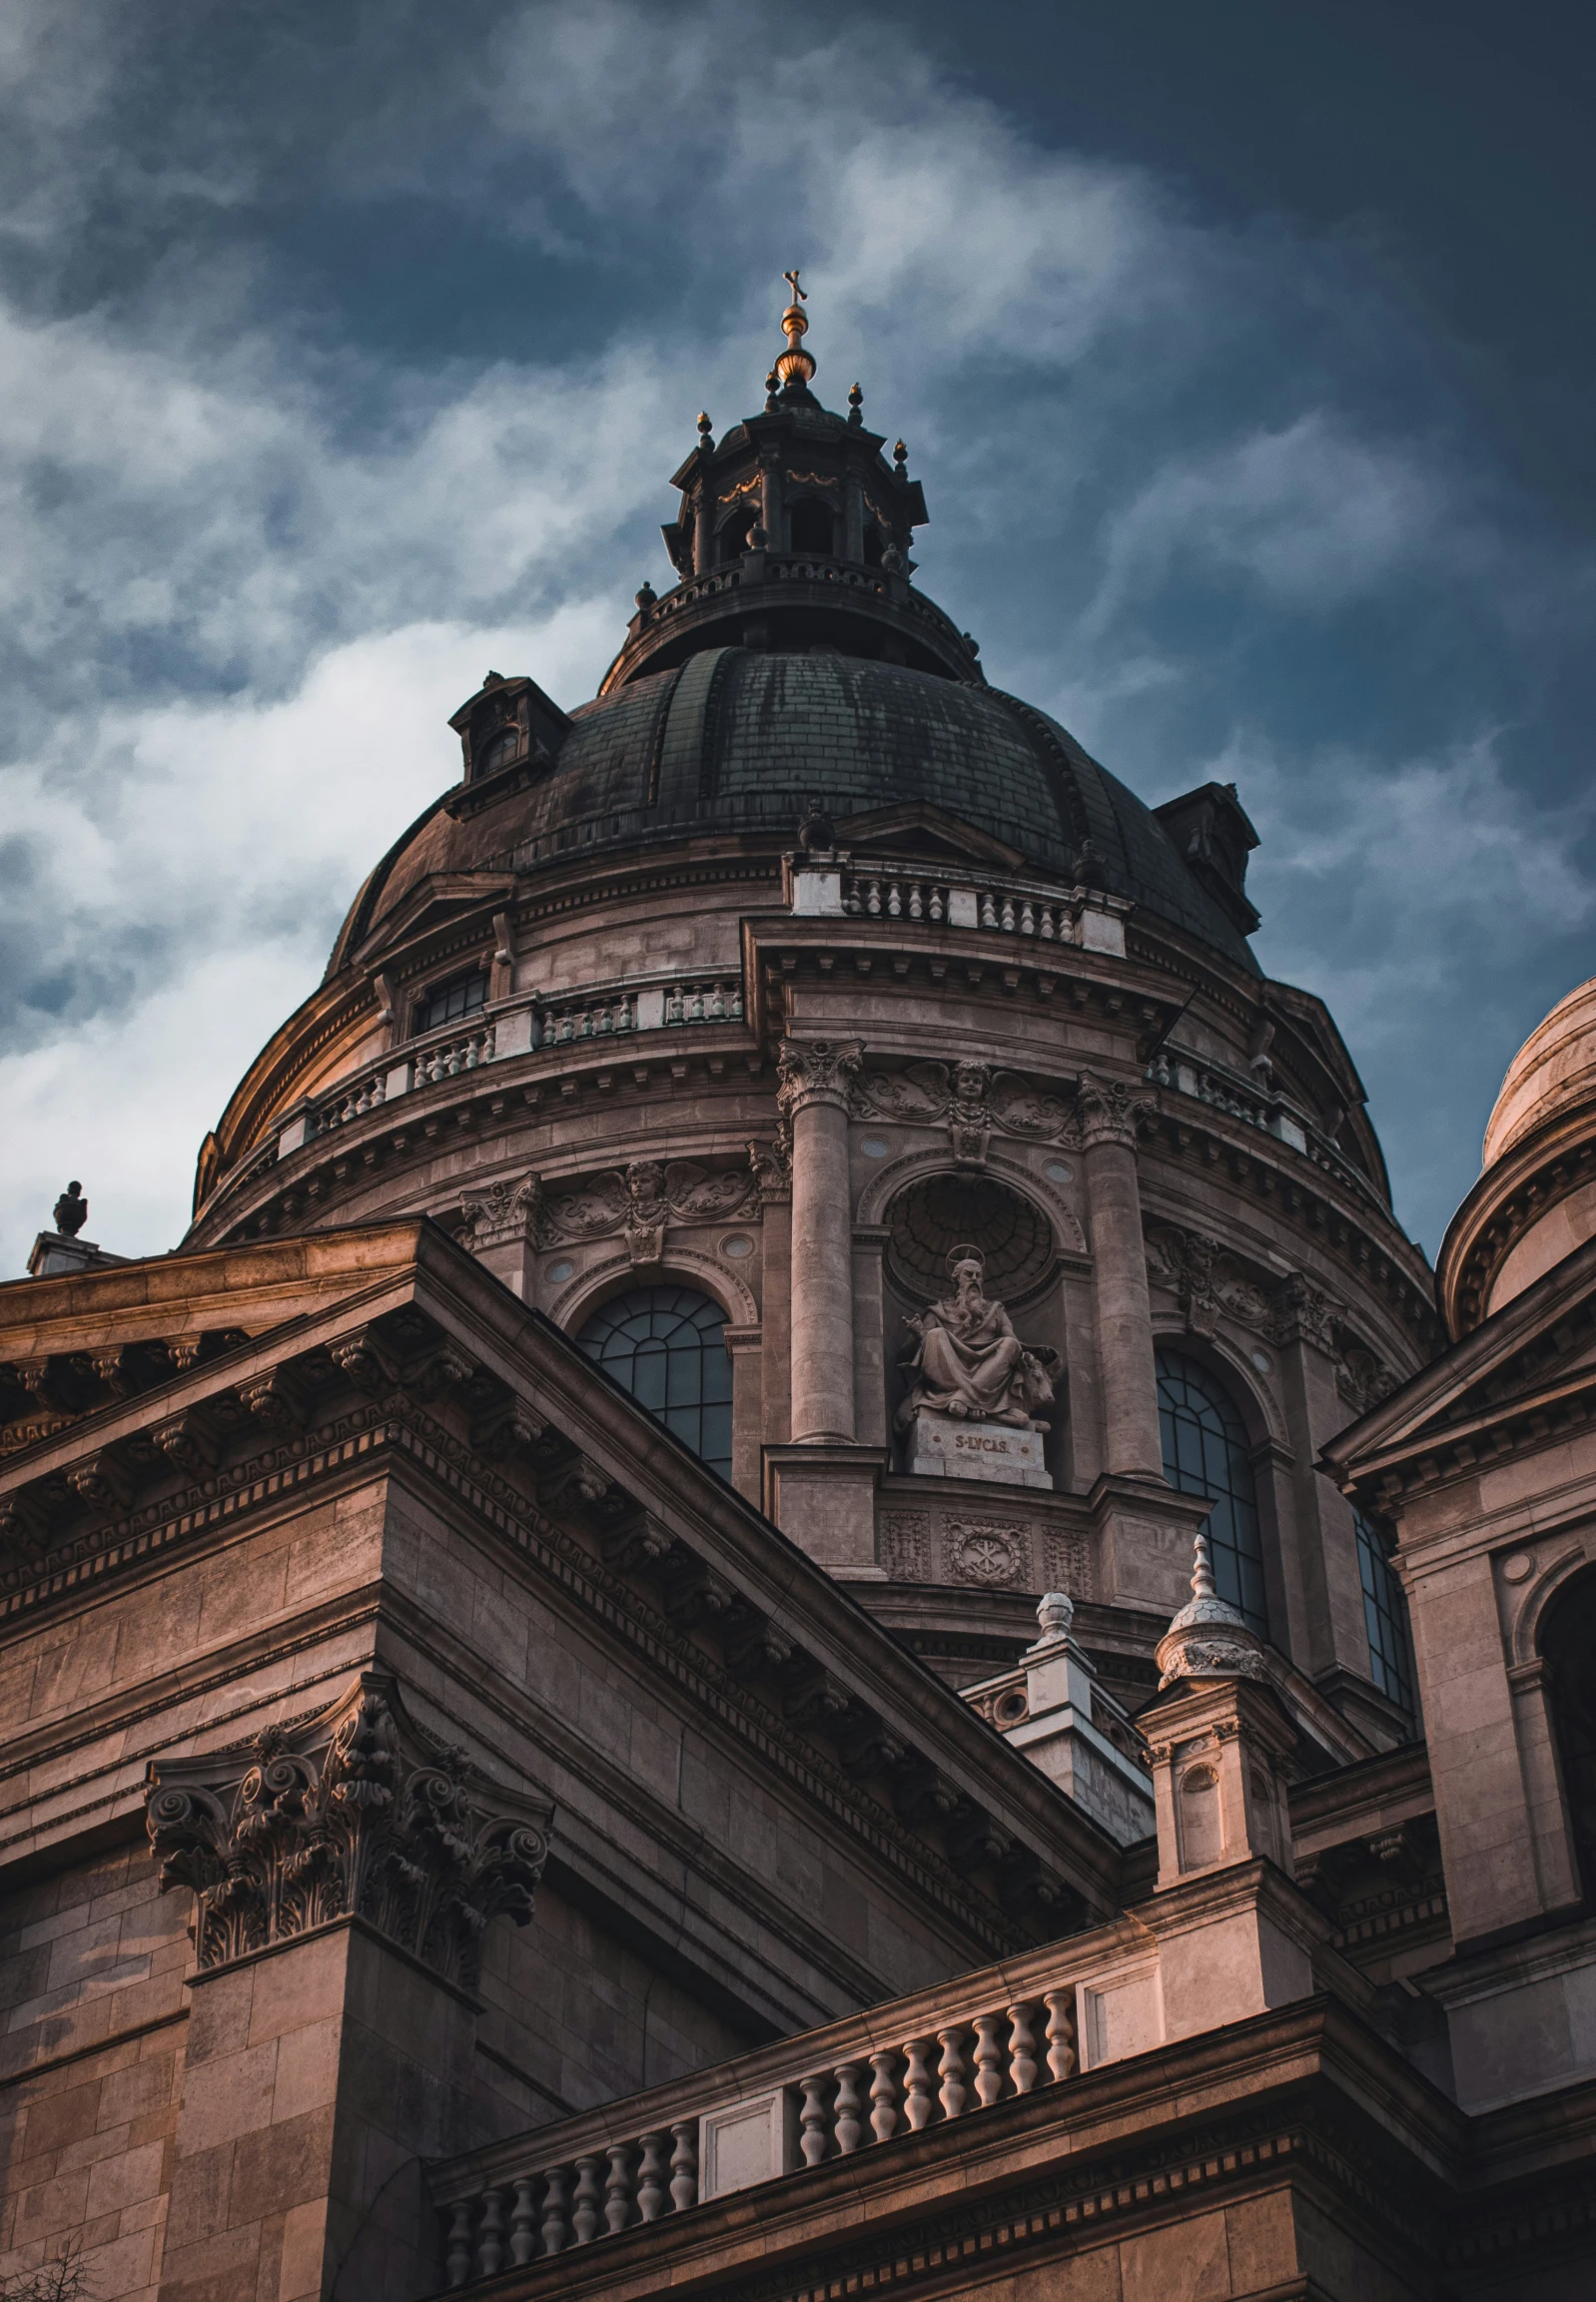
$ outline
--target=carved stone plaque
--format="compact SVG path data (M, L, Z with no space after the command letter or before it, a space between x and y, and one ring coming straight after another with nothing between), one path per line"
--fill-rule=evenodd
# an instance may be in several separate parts
M907 1451L909 1473L1048 1488L1053 1484L1045 1465L1043 1432L1004 1424L967 1420L923 1409L914 1416Z

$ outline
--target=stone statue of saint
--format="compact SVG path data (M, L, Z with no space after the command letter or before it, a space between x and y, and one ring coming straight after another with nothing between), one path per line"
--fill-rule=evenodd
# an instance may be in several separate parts
M1004 1304L987 1298L983 1290L984 1258L975 1247L956 1248L948 1260L954 1283L954 1295L906 1321L917 1337L917 1348L904 1363L916 1371L916 1378L896 1417L898 1428L907 1428L922 1410L960 1418L1044 1430L1050 1427L1037 1419L1037 1410L1052 1403L1054 1394L1049 1372L1058 1360L1053 1350L1030 1350L1020 1343Z

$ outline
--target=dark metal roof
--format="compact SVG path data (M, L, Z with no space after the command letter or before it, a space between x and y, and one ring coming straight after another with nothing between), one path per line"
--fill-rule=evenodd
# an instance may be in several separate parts
M879 661L825 652L798 654L714 646L673 670L639 678L571 714L574 725L551 768L524 787L456 821L439 805L397 845L362 892L334 951L333 968L421 880L433 874L534 868L582 853L633 848L722 832L790 836L811 801L838 815L904 803L930 803L1015 847L1045 872L1073 879L1085 840L1093 842L1100 881L1257 973L1247 941L1187 867L1170 835L1145 805L1047 716L997 690Z

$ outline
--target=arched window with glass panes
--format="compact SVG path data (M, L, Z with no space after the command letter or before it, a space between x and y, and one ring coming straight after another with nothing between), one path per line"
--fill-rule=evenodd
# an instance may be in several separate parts
M714 1470L729 1480L731 1472L732 1397L731 1364L724 1340L725 1313L699 1290L668 1283L635 1288L609 1300L585 1323L577 1337L578 1346Z
M1235 1607L1259 1637L1268 1633L1260 1526L1245 1427L1227 1391L1204 1364L1175 1349L1160 1348L1156 1355L1164 1475L1178 1492L1210 1498L1213 1504L1206 1526L1217 1595Z
M1370 1676L1377 1687L1412 1719L1415 1713L1414 1675L1406 1598L1391 1561L1390 1546L1380 1527L1360 1510L1354 1509L1359 1571L1370 1657Z

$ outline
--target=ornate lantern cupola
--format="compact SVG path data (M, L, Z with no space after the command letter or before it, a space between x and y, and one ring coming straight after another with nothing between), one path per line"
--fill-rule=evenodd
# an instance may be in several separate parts
M821 649L904 665L963 681L982 683L975 645L910 584L912 531L928 519L921 485L907 476L907 449L899 439L887 460L885 436L865 428L860 384L852 385L846 417L825 408L810 388L819 364L807 348L807 298L796 270L785 275L793 295L781 321L786 343L767 379L763 410L736 423L717 444L708 413L698 416L699 442L672 477L682 499L678 516L662 532L680 582L660 596L644 583L627 641L605 679L603 691L678 665L703 649L728 645L800 653Z

